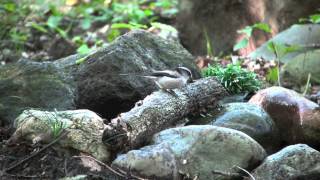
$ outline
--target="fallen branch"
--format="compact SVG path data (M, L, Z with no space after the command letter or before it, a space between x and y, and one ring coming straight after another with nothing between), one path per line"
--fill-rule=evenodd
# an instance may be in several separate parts
M111 122L105 130L103 136L103 142L116 152L122 150L128 150L140 147L149 142L154 134L171 127L174 127L177 123L188 115L193 114L198 114L210 107L217 107L218 101L228 94L223 87L215 78L211 77L212 78L203 78L179 90L174 90L176 95L161 91L154 92L143 100L136 103L136 106L128 112L120 114L117 118L111 120Z

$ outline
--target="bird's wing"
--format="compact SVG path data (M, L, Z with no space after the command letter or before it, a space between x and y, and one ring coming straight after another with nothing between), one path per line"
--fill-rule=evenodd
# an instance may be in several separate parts
M165 71L154 71L149 75L151 76L158 77L162 77L164 76L174 78L179 78L179 76L176 72L167 70L163 70Z

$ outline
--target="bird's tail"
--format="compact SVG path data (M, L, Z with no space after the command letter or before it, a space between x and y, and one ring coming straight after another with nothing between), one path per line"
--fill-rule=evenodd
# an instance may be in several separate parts
M145 75L131 74L118 74L121 76L134 76L146 78L151 79L156 79L157 77Z

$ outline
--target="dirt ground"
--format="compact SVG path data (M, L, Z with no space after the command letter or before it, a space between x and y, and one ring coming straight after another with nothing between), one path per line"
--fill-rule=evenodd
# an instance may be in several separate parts
M112 179L129 179L118 176L91 158L84 157L88 155L77 152L65 152L58 149L53 145L38 153L38 151L46 145L32 145L27 142L19 142L19 144L15 144L7 145L6 141L12 133L11 129L4 127L0 127L0 180L11 180L30 179L34 180L43 179L53 180L67 177L71 177L79 175L87 175L87 178L78 178L81 179L92 179L97 180ZM29 158L29 159L22 163L21 162L24 158ZM31 158L30 157L33 153L37 154ZM83 157L74 157L75 156L81 156Z

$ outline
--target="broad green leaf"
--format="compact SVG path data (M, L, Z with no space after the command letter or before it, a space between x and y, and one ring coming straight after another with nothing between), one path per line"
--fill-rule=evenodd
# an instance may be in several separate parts
M311 22L315 24L320 23L320 14L313 14L315 15L311 15L309 18Z
M246 34L247 37L251 37L253 29L253 27L251 26L246 26L245 28L237 31L237 33L242 34L242 33Z
M121 35L120 31L117 29L110 29L112 30L108 33L107 38L109 42L111 42L116 38Z
M81 24L81 28L84 30L86 30L90 28L91 26L91 20L88 18L84 18L86 19L82 19Z
M270 69L269 69L267 73L266 78L267 81L272 83L275 84L278 80L278 74L279 70L278 67L274 67Z
M253 27L257 29L259 29L265 32L270 33L271 31L271 29L269 25L264 23L256 23L258 24L254 24Z
M267 49L272 52L275 53L276 53L276 50L275 45L273 41L270 41L267 45Z
M148 9L147 9L143 11L146 17L147 16L152 16L154 14L153 11L152 11Z
M5 3L3 6L5 10L9 11L10 12L14 12L16 9L16 5L13 3Z
M87 54L91 51L91 47L90 49L87 44L82 44L77 50L78 53L84 55L82 54Z
M243 48L247 47L247 46L249 42L250 41L246 38L244 38L236 44L235 45L233 48L234 51L236 51Z
M271 42L268 43L267 47L271 52L275 53L278 58L281 58L289 53L294 52L300 50L300 47L297 45L287 45L280 43L276 43L271 41Z
M53 29L57 28L59 24L62 19L62 17L60 16L55 16L51 15L48 19L47 21L47 25L51 28Z

